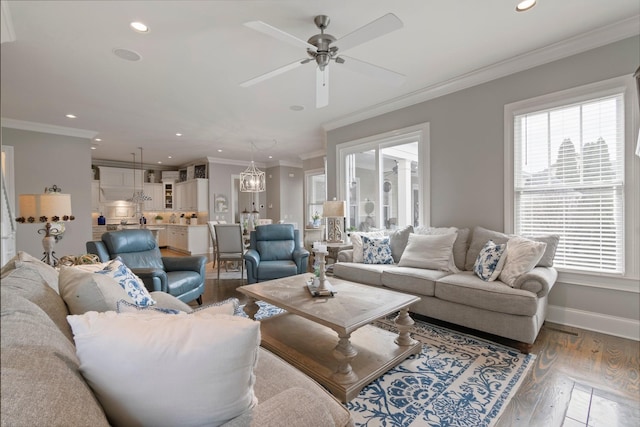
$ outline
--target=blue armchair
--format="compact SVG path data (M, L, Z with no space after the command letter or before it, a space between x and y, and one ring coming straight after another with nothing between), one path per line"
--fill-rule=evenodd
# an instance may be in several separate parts
M247 273L247 282L250 284L258 282L305 273L307 268L309 252L300 245L299 231L294 229L292 224L272 224L257 226L255 231L250 233L250 246L244 255Z
M103 233L101 241L90 241L86 243L87 252L96 254L103 263L119 256L125 264L142 280L149 291L160 291L168 293L187 303L194 300L201 304L205 283L205 272L206 256L162 257L152 232L144 229L133 229Z

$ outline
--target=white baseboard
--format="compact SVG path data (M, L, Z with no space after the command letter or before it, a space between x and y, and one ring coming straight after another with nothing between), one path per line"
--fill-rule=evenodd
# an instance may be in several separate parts
M584 329L629 339L640 341L640 320L631 319L580 310L557 306L549 305L546 321Z

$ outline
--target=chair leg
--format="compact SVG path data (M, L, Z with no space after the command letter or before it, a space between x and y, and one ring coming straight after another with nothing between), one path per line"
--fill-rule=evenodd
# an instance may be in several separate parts
M196 300L198 304L198 305L202 305L203 301L202 300L202 295L200 295Z
M222 261L218 259L218 266L217 273L217 277L218 283L220 280L220 270L222 266Z

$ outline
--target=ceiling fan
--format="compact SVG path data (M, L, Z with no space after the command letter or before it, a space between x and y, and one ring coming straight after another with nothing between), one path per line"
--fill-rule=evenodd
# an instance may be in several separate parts
M245 23L245 26L298 47L306 48L308 56L264 74L241 83L240 87L248 87L313 61L317 64L316 73L316 108L326 107L329 101L329 65L331 61L357 72L375 77L394 86L398 86L404 82L405 76L396 72L362 61L342 55L338 56L338 49L342 52L403 27L402 21L391 12L338 39L324 32L331 20L325 15L319 15L314 18L314 23L320 30L320 34L316 34L305 41L261 21L253 21Z

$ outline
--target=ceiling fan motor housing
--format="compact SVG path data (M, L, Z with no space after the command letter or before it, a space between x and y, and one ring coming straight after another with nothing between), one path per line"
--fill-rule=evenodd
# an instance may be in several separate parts
M330 45L337 40L333 35L323 33L325 29L329 26L330 20L328 16L324 15L319 15L314 18L314 22L321 31L321 33L310 37L307 42L316 47L316 53L309 49L307 52L313 57L321 70L324 70L325 66L329 64L330 60L337 54L338 47L331 47Z

